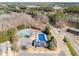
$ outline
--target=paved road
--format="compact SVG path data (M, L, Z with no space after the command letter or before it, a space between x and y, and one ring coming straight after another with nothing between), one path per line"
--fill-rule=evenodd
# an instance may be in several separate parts
M78 36L75 35L75 37L73 34L66 32L64 32L64 35L67 36L65 37L69 39L76 52L79 56L79 44L74 40L78 39Z
M60 55L62 55L66 56L71 55L69 50L65 43L63 41L64 36L62 32L57 32L60 30L56 28L53 28L52 31L51 31L57 42L58 47L59 46L61 53L60 51Z

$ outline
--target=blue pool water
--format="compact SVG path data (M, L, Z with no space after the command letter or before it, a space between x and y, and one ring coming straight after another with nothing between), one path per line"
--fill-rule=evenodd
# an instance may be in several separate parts
M45 34L41 33L42 34L38 34L38 39L41 41L46 41Z

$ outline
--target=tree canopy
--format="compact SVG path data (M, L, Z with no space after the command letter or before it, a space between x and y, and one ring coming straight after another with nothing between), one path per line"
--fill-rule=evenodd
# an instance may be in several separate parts
M10 30L6 30L2 32L0 32L0 43L1 43L8 40L12 42L15 40L13 38L16 32L17 31L13 28L8 29Z
M64 7L64 12L67 13L79 13L79 6L69 6L65 8Z

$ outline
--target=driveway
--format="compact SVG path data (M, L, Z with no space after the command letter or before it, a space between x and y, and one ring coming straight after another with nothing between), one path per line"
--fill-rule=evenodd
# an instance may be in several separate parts
M62 55L61 56L63 55L66 56L71 55L71 54L68 48L64 42L63 43L63 39L64 37L63 32L59 32L60 29L55 28L51 28L53 29L51 30L52 34L55 38L56 42L57 40L57 45L59 46L60 50L60 54L58 55Z

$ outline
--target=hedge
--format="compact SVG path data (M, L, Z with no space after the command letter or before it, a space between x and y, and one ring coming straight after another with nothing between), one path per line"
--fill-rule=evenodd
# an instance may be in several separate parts
M76 52L67 38L65 37L63 40L66 44L70 51L73 56L77 56L77 53Z

